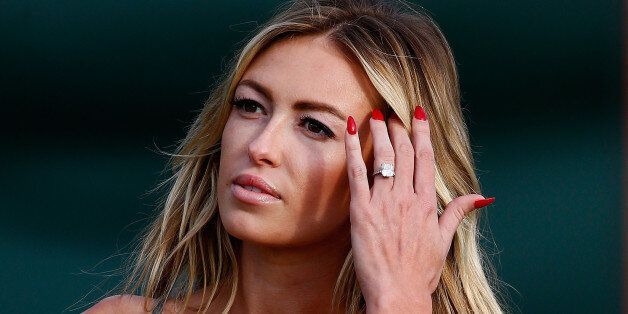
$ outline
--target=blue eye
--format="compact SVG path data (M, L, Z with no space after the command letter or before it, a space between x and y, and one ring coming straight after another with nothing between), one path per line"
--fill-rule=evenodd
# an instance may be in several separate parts
M322 123L308 115L301 116L299 126L306 128L309 132L314 134L317 137L334 139L336 137L334 133L326 126ZM254 100L246 98L238 98L233 100L233 106L237 108L239 111L252 114L257 112L257 109L264 111L264 107Z

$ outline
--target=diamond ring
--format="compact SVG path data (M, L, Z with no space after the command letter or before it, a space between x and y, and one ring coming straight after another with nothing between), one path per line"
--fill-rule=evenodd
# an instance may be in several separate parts
M384 177L394 177L395 173L394 172L394 166L393 164L385 163L381 163L378 171L374 172L373 175L374 176L378 174L382 175Z

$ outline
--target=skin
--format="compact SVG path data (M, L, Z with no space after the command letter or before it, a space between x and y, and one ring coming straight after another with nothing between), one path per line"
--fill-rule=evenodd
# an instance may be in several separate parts
M222 222L229 233L246 242L260 246L282 248L299 248L326 241L336 242L344 234L348 240L349 194L344 141L346 120L349 113L366 121L374 104L381 100L359 66L349 61L326 38L307 36L276 43L259 55L247 69L235 90L234 99L252 99L244 108L233 108L224 130L221 145L221 160L219 172L218 201ZM241 173L248 173L258 175L277 188L283 200L275 205L257 207L237 201L230 191L231 181ZM293 105L299 101L322 102L334 107L343 115L339 118L324 112L294 110ZM302 124L301 117L304 113L328 127L334 134L335 138L321 136L322 132L315 123ZM269 95L265 95L244 82L253 81L268 90Z
M234 311L268 313L298 313L317 312L330 305L333 287L339 270L350 247L349 193L344 140L347 116L349 112L366 122L373 106L382 100L358 65L350 61L323 36L306 36L276 43L257 57L247 69L240 82L253 81L267 89L269 95L265 95L249 85L240 83L235 91L235 99L248 98L258 103L242 109L234 108L223 132L218 194L220 215L227 232L243 241L240 259L242 267L242 293L234 305ZM237 200L230 191L232 179L244 172L258 175L277 188L282 197L281 202L265 206L248 205ZM322 102L334 107L341 113L341 118L324 112L294 110L293 105L299 101ZM321 128L312 123L301 124L301 116L305 112L334 132L335 138L321 137Z
M449 203L440 218L437 213L434 155L430 140L428 121L413 118L411 137L397 117L384 121L373 119L371 113L382 101L360 66L348 58L325 37L316 35L296 37L276 43L256 57L244 74L235 92L235 99L247 98L256 102L233 108L223 133L218 190L219 213L225 229L243 242L237 253L240 267L239 287L231 313L318 313L330 308L332 292L338 272L349 249L353 249L356 275L367 305L367 312L431 313L431 294L435 291L455 231L465 215L475 209L474 202L485 198L476 194L461 196ZM233 178L242 173L258 175L277 188L282 197L280 202L259 206L242 203L234 197L230 189ZM341 112L342 120L328 113L311 111L305 112L335 133L335 138L321 137L322 129L311 122L301 123L302 112L294 110L293 105L299 101L324 102ZM88 313L104 313L122 310L141 313L142 298L133 296L109 298L90 309ZM370 177L373 166L382 162L395 163L395 178ZM222 289L208 312L219 312L227 301L229 289ZM347 126L349 114L357 123L357 134L349 134ZM256 81L268 91L267 96L243 82ZM207 302L196 293L189 304L196 306ZM175 312L177 304L168 301L165 312Z

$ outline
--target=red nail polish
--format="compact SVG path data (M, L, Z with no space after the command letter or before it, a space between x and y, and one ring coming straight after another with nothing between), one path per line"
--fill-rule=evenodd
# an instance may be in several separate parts
M357 130L355 121L353 117L351 116L348 117L347 126L347 131L352 135L356 134Z
M376 107L372 112L372 117L373 119L383 121L384 119L383 113L378 109Z
M483 199L475 201L474 203L474 207L475 209L479 208L484 207L493 203L495 199L495 197L491 197L489 198Z
M425 121L427 120L426 114L423 109L420 105L416 105L418 106L415 108L414 116L415 118L420 120Z

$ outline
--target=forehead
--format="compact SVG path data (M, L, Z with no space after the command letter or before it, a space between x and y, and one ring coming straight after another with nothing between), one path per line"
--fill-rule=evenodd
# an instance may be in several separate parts
M282 101L291 102L305 99L327 103L350 115L368 112L380 101L380 97L361 66L346 56L333 42L321 35L307 35L282 40L273 44L265 50L256 56L243 75L242 80L252 79L268 88L272 93L273 101Z

